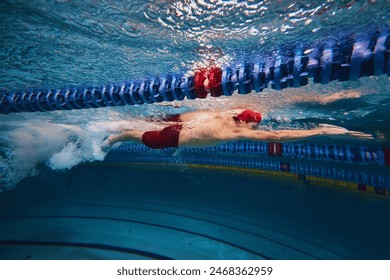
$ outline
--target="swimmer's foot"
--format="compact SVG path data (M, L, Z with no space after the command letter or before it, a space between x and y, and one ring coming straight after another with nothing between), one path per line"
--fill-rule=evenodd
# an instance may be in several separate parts
M112 141L114 137L115 136L110 135L112 136L110 136L106 138L101 146L101 150L104 152L108 152L113 144Z

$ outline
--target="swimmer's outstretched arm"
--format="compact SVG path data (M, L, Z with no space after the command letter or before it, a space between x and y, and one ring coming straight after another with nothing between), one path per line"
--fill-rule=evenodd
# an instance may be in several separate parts
M355 131L350 131L346 129L340 127L328 125L320 125L319 127L314 129L308 130L286 130L272 131L250 130L244 130L239 133L239 138L243 140L273 141L281 142L285 142L300 139L305 139L318 136L346 136L353 137L361 139L373 139L372 135L367 134Z

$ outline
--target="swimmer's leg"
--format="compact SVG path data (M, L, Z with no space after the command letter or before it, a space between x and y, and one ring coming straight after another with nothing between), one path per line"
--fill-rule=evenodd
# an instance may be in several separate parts
M138 143L142 143L142 136L144 133L144 131L132 130L130 130L118 135L112 135L107 138L102 145L102 151L107 150L113 145L116 143L121 142L125 142L130 141Z

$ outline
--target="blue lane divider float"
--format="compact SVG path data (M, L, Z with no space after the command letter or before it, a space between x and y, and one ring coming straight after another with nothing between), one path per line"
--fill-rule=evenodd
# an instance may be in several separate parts
M181 153L202 154L227 154L250 155L289 158L295 158L309 160L314 160L330 162L336 162L355 163L367 165L390 166L390 148L376 147L350 145L316 143L304 143L290 142L286 143L268 142L244 141L234 141L216 146L204 148L181 148ZM142 144L124 144L114 149L115 151L132 152L149 152L153 150ZM168 148L164 150L172 150L176 148Z
M253 91L259 92L268 87L277 90L281 90L288 87L300 87L308 84L310 78L316 83L326 84L335 80L343 81L356 80L363 76L390 74L390 34L388 28L384 28L365 38L351 37L332 42L321 43L314 47L305 47L298 44L293 51L281 51L271 56L260 57L250 61L246 61L239 65L227 65L222 69L218 68L202 69L196 71L194 76L186 76L181 74L167 75L162 78L147 79L100 86L95 86L76 88L6 92L0 93L0 113L45 111L82 109L112 106L137 105L150 103L188 99L205 98L209 92L214 98L221 95L230 96L235 90L240 94L247 94ZM203 87L206 76L209 80L210 88Z
M339 150L344 150L348 156L342 156L335 158L329 155L333 153L334 149L321 145L314 145L313 155L303 159L299 149L308 144L292 143L282 148L282 154L277 156L271 153L269 149L275 143L268 143L244 141L237 141L211 148L184 148L174 157L170 148L163 150L153 150L141 144L123 144L111 151L106 158L105 162L133 162L138 163L142 162L164 164L174 164L237 167L257 171L275 171L296 174L297 178L304 181L310 176L353 183L362 192L366 186L375 187L374 192L380 195L390 195L390 177L382 172L378 173L375 166L385 168L387 158L389 154L379 147L375 148L369 148L365 146L337 146ZM329 163L338 162L356 163L373 166L370 168L358 168L354 165L341 165L335 166ZM304 160L296 160L297 157ZM291 162L288 158L294 158ZM211 157L210 152L215 154Z

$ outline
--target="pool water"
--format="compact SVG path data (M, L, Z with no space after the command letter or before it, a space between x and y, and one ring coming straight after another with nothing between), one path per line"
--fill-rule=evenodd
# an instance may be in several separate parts
M224 97L177 101L170 103L65 111L22 113L0 115L0 259L388 259L390 226L388 222L390 182L390 116L389 79L386 74L352 81L315 84L279 91L267 89L260 94L254 93ZM352 36L363 36L367 30L387 29L389 4L385 1L284 1L280 2L254 1L105 1L99 4L92 1L41 1L31 4L26 1L9 0L0 2L0 20L3 30L0 35L0 90L6 92L22 90L108 84L176 72L189 73L197 68L240 61L302 42L310 44ZM247 105L262 112L263 121L256 129L307 129L326 123L373 135L373 140L319 138L286 143L240 141L212 148L152 150L134 143L117 144L108 153L99 149L105 138L124 129L153 129L154 124L145 122L147 118L198 110L223 110ZM336 93L343 98L326 103L315 101Z
M205 170L189 170L184 173L177 167L165 168L141 167L135 168L122 165L105 166L82 166L63 174L47 174L27 180L13 192L5 193L2 198L2 258L13 259L363 259L388 258L386 239L390 229L387 221L388 202L340 193L278 179L245 176L226 172L209 172Z

